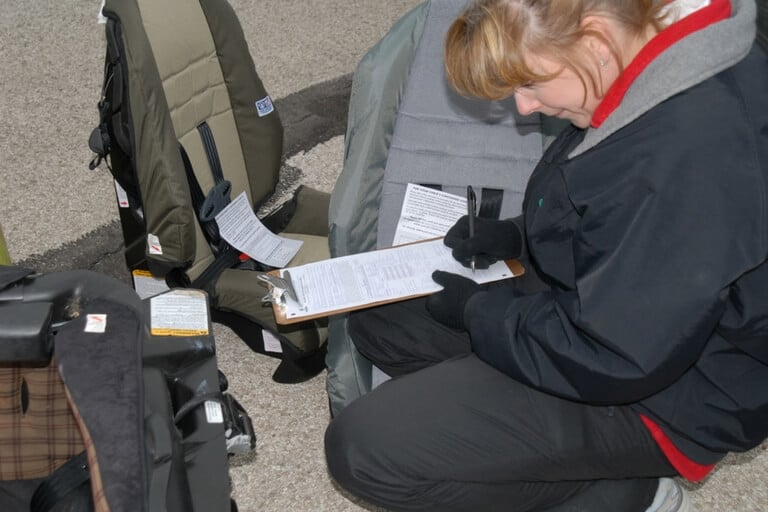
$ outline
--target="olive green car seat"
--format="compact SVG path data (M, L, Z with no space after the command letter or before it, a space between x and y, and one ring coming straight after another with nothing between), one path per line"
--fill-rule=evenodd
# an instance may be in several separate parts
M147 271L170 286L201 288L210 294L213 320L230 326L254 351L283 359L272 377L279 382L300 382L324 370L326 327L320 322L307 322L291 326L276 326L271 308L261 304L267 289L258 276L271 269L240 254L221 238L214 217L223 206L243 192L254 212L271 200L277 185L282 156L283 129L278 112L257 73L238 18L226 0L106 0L102 13L107 18L104 86L99 104L100 123L88 141L96 156L90 166L95 168L105 161L115 180L127 265L130 272ZM327 257L327 216L329 195L303 187L276 211L260 220L273 232L304 242L292 265Z
M0 265L10 265L11 261L6 242L2 230L2 226L0 226Z

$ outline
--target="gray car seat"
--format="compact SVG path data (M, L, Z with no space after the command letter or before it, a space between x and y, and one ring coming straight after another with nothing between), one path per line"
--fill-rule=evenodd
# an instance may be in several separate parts
M762 1L764 2L758 2L757 25L757 33L756 40L767 53L768 51L768 2Z
M470 184L478 191L481 216L508 218L519 214L526 182L547 143L562 126L560 121L544 119L538 115L523 117L517 114L513 101L493 102L468 99L458 95L448 85L444 75L443 44L447 29L466 4L466 0L431 0L421 4L397 22L391 29L361 60L354 73L348 118L343 169L331 197L329 245L332 257L337 257L391 245L406 187L409 182L438 188L461 196ZM338 315L330 318L329 331L327 388L332 413L336 413L357 397L371 389L373 367L356 350L347 332L347 315Z

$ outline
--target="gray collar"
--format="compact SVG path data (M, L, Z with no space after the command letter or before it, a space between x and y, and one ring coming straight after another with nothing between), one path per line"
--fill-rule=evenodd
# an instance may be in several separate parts
M568 155L573 158L593 147L615 132L633 121L663 101L701 82L734 65L748 54L753 44L756 31L756 6L754 0L731 0L732 17L691 34L663 51L634 81L620 104L598 128L588 128L584 140Z

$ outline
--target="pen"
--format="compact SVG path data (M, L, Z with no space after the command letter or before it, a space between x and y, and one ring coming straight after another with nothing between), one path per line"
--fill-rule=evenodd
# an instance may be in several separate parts
M476 211L476 197L473 189L471 185L467 185L467 200L468 222L469 239L474 236L474 227ZM471 258L470 266L473 273L475 273L476 261L474 254Z

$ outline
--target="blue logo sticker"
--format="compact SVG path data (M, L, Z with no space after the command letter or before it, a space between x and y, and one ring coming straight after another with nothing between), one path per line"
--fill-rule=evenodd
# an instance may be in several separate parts
M273 112L274 110L274 106L269 96L268 96L255 102L256 107L259 117L263 117Z

